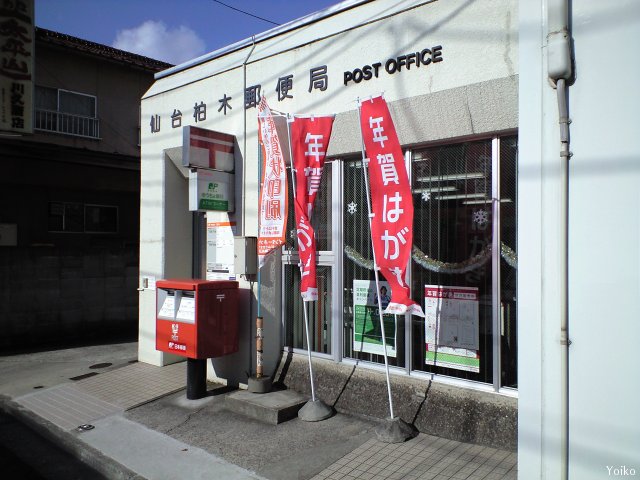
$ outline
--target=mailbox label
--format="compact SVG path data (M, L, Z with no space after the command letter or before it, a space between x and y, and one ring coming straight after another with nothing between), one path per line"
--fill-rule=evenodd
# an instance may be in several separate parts
M157 328L156 347L158 350L176 354L192 358L196 358L196 329L194 324L190 323L185 323L178 321L172 321L157 319Z

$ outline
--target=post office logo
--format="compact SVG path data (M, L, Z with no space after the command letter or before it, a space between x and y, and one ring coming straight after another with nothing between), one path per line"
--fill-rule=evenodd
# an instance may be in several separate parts
M172 323L171 330L172 328L172 334L171 339L175 341L178 341L179 337L178 335L179 333L179 324L177 323Z

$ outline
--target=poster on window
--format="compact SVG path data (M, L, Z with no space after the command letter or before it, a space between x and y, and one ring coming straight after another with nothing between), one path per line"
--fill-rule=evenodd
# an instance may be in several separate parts
M390 302L391 292L388 282L383 281L379 282L379 290L376 291L376 281L364 280L353 280L353 323L354 327L353 346L354 351L383 355L384 353L378 307L378 296L384 310ZM387 355L391 357L396 357L396 330L395 315L385 313L383 317L386 341Z
M479 288L469 287L425 285L425 364L479 373Z
M207 220L206 280L236 280L234 261L234 236L236 228L236 223L222 220L216 216L208 213Z

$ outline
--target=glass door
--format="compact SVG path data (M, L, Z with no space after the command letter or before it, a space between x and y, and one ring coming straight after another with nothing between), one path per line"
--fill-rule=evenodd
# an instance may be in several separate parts
M317 248L317 271L318 301L303 302L300 293L300 273L296 239L295 219L293 202L290 202L287 230L287 242L283 249L283 274L282 278L284 339L285 346L294 349L307 350L303 309L306 302L311 347L311 351L321 354L332 355L333 318L335 305L333 300L334 250L333 220L334 168L337 162L328 161L325 165L321 182L311 219L311 223L315 231ZM291 183L289 181L289 198L293 199Z

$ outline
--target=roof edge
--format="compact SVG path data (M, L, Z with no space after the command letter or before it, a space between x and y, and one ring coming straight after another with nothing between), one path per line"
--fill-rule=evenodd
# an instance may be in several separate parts
M93 42L69 35L57 32L39 27L35 27L35 36L37 40L54 45L72 48L87 54L105 57L114 61L125 64L132 65L148 70L156 72L173 66L172 64L130 52L118 49L105 45Z

